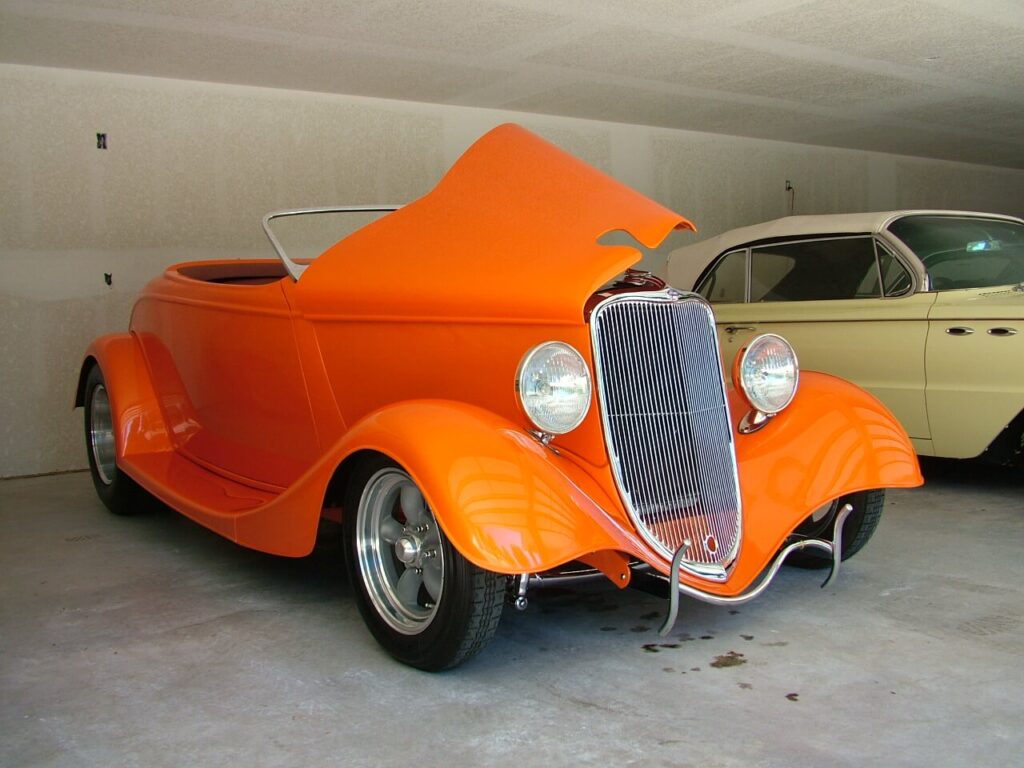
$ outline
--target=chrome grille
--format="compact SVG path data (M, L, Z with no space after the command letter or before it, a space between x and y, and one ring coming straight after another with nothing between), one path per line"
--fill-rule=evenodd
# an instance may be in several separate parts
M721 580L738 551L741 517L734 445L720 363L713 314L700 298L665 292L620 295L604 301L592 314L592 330L601 414L613 470L623 502L642 536L667 559L688 539L691 543L683 566L701 576Z

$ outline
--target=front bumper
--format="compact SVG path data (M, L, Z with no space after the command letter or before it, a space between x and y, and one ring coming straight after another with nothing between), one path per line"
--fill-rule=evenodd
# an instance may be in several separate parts
M674 625L678 615L679 603L679 595L683 594L716 605L737 605L753 600L766 590L788 556L794 552L809 548L821 549L832 557L831 571L822 585L823 588L834 582L839 572L842 555L842 530L844 522L853 509L852 505L846 504L838 510L834 523L832 541L820 539L807 539L790 544L781 550L759 580L741 594L733 596L723 596L709 593L679 581L675 589L669 588L670 611L658 634L666 636ZM673 558L670 573L675 574L677 579L687 550L691 543L686 540L676 552ZM663 579L668 582L671 577L652 572L652 578Z

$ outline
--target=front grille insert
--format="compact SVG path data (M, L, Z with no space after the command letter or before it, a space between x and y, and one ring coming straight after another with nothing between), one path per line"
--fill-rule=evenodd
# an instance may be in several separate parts
M668 560L685 540L692 542L682 567L699 576L721 581L738 553L741 525L741 514L735 453L713 315L708 305L699 297L668 291L613 296L597 306L591 317L600 410L613 471L624 504L643 538Z

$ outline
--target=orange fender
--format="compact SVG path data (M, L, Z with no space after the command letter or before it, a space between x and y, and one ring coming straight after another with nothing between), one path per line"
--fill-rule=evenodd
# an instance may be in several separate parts
M339 444L340 453L347 456L366 448L390 456L412 475L453 546L468 559L486 570L510 574L540 572L600 550L619 550L637 553L647 551L636 535L604 511L613 504L596 483L573 462L541 445L516 425L488 411L453 401L407 401L375 412L354 426Z
M126 456L167 451L171 448L168 432L139 346L132 334L107 334L93 341L87 351L81 368L74 406L84 406L85 382L93 362L99 365L105 380L116 435L117 461L120 466Z
M736 447L743 507L744 536L740 554L730 580L722 585L702 585L709 592L728 595L739 593L752 583L795 527L820 506L840 496L868 489L918 486L923 483L917 457L905 432L885 406L868 392L844 380L825 374L801 371L800 388L792 404L760 430L748 435L737 434ZM733 391L731 409L736 422L749 408Z

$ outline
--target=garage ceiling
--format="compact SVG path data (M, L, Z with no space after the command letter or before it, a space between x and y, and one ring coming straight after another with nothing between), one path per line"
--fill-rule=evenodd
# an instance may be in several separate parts
M0 0L0 60L6 62L507 109L924 156L1024 169L1024 7L1019 0L694 0L143 0Z

